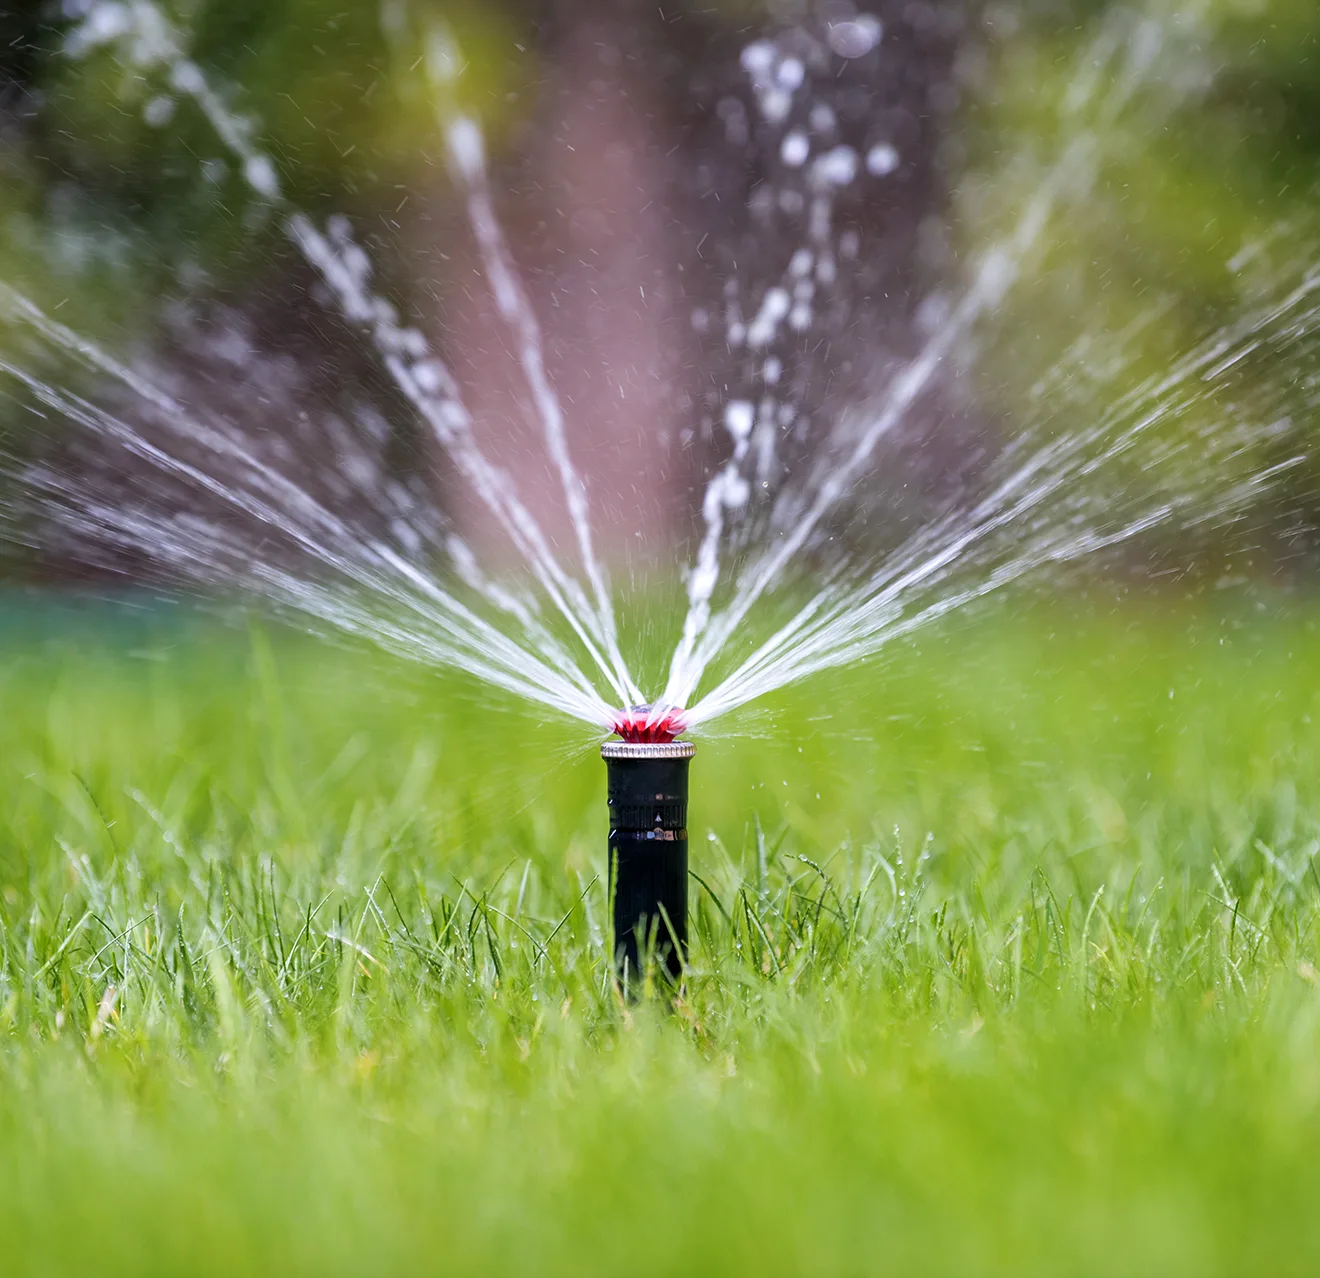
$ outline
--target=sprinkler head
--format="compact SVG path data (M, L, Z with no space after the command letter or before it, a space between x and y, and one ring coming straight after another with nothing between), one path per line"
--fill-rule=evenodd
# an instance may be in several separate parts
M687 729L681 708L667 708L655 716L650 705L638 705L615 712L612 721L612 729L626 742L636 744L669 744Z
M601 748L608 775L610 894L613 902L614 958L620 977L627 986L640 974L645 955L653 956L660 970L676 981L681 973L687 945L687 832L688 764L696 749L690 742L607 741Z

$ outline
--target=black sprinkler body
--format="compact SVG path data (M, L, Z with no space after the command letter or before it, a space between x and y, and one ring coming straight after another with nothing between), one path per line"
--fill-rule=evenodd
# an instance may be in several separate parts
M625 983L640 974L644 955L652 954L659 970L677 980L686 956L688 843L687 824L688 768L696 747L687 742L642 743L610 741L600 749L607 766L610 817L609 846L615 965Z

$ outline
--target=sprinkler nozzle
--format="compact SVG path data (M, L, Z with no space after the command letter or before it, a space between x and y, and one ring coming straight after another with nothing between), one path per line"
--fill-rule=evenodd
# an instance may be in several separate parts
M687 953L687 834L688 766L696 748L688 742L643 742L626 740L606 742L601 749L608 775L610 890L613 903L614 951L616 966L626 984L640 973L643 954L650 953L671 979L678 979Z
M625 742L637 744L670 744L687 729L681 708L666 708L656 713L650 705L638 705L615 712L611 725L613 729Z

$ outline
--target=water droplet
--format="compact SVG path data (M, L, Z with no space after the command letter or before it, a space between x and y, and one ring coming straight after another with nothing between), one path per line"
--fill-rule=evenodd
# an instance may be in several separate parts
M803 64L798 58L786 58L780 63L776 75L776 80L780 87L791 92L803 84L805 76L805 69Z
M280 194L279 179L273 164L267 156L260 154L254 154L247 157L244 163L244 177L248 184L259 194L271 200L278 199Z
M809 118L812 130L819 133L827 133L833 131L836 125L836 117L834 111L828 104L818 103L812 107Z
M866 159L866 169L872 176L885 176L891 173L899 166L899 156L897 151L891 144L883 143L874 146L869 150Z
M778 89L772 89L761 95L759 102L761 113L769 123L780 123L787 117L791 109L792 102L791 93Z
M734 440L736 446L745 446L754 423L754 406L748 401L738 400L728 403L725 412L725 426Z
M794 130L785 137L781 146L780 153L781 159L785 165L796 168L804 164L809 155L810 145L807 136L799 130Z
M171 83L180 92L192 95L202 93L206 87L205 79L201 71L196 64L190 61L180 61L172 68L171 77Z
M812 170L813 177L820 183L841 187L850 183L857 173L857 155L854 149L848 146L838 146L821 156L813 163Z
M143 110L143 117L148 125L159 128L168 124L174 115L176 105L174 99L165 95L159 95L148 101Z
M480 130L474 121L466 117L460 117L452 122L447 131L447 140L451 159L465 181L472 182L479 179L484 168L484 144Z
M870 14L863 14L851 20L830 23L827 29L826 38L832 50L842 58L853 59L861 57L872 51L881 40L883 28L879 20Z
M767 41L758 41L745 47L742 52L741 62L745 70L754 77L767 75L774 63L775 55L774 46Z
M768 290L760 310L747 331L747 342L750 347L764 347L773 341L779 324L789 312L790 304L789 294L782 288L776 287Z

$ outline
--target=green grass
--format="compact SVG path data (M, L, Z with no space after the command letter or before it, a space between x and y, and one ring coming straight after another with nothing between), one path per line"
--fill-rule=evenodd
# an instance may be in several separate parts
M1311 1274L1320 1266L1320 686L1315 609L1085 609L1075 603L958 626L873 668L807 684L700 745L693 772L693 952L683 998L624 1004L606 976L603 770L591 743L454 682L275 632L226 631L148 611L5 609L0 624L0 1231L4 1274L475 1273Z

